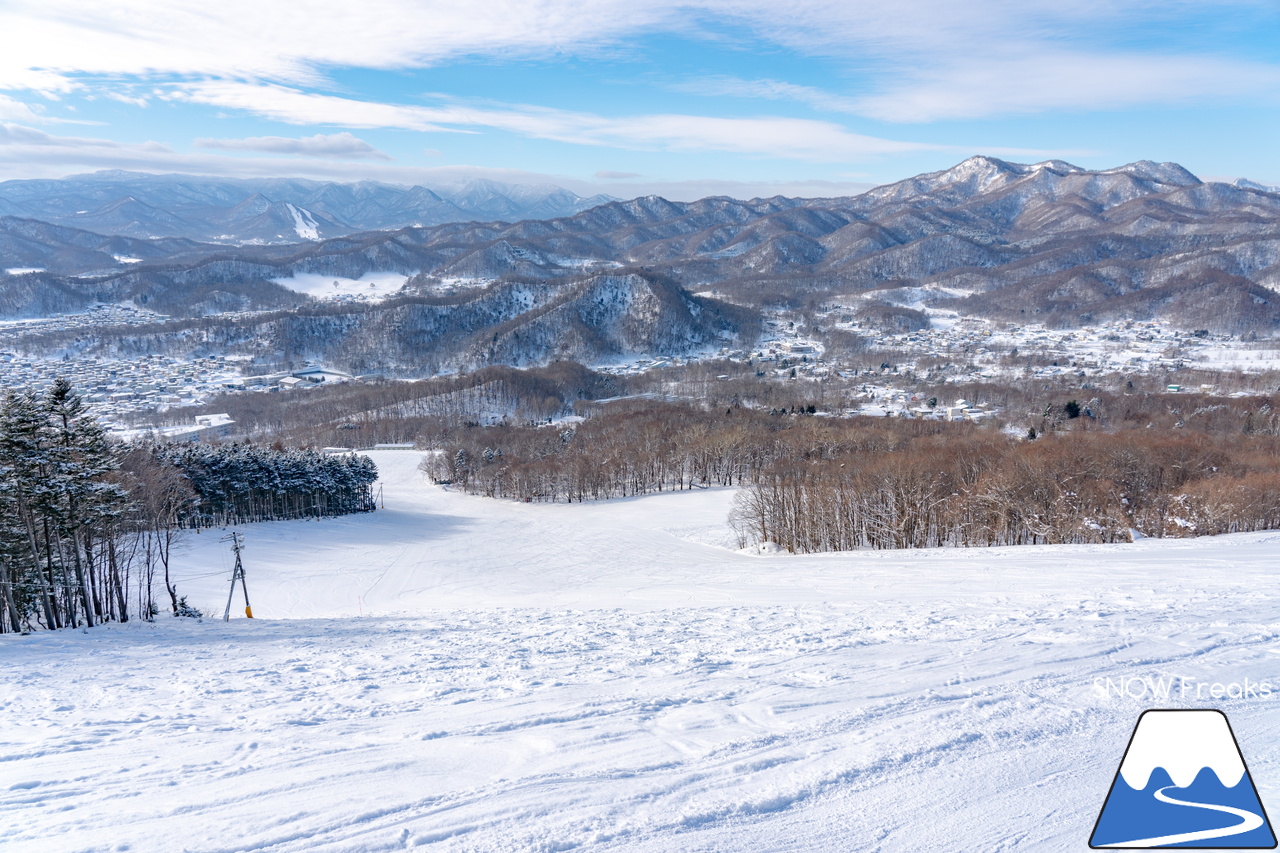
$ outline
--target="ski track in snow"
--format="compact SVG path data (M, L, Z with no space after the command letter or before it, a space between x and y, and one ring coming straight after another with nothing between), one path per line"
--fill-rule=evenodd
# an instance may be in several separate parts
M706 490L571 506L496 502L430 486L416 473L416 453L376 452L388 508L366 516L241 526L254 620L174 620L0 638L0 849L53 851L380 851L422 847L444 851L760 851L1084 850L1137 716L1148 707L1222 707L1230 716L1265 805L1280 791L1277 700L1117 700L1094 689L1099 677L1179 675L1213 682L1272 679L1280 649L1280 598L1274 579L1280 535L1258 534L1125 545L875 552L798 557L738 555L725 522L732 490ZM219 530L205 530L174 557L180 594L221 617L232 560Z
M298 208L292 204L285 203L293 218L295 231L303 240L319 240L318 226L310 212Z

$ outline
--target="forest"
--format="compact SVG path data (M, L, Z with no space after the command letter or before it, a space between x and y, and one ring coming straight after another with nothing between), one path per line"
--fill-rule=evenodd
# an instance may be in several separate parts
M369 457L352 454L327 455L310 450L279 450L244 444L214 446L198 443L161 445L151 450L157 462L177 467L200 499L179 520L185 526L222 526L265 521L320 517L371 511L375 508L371 487L377 478L377 468Z
M584 501L711 486L741 486L732 518L742 546L770 541L792 552L914 547L1117 542L1142 537L1172 537L1280 528L1280 426L1268 403L1253 401L1214 405L1201 418L1157 426L1156 413L1144 411L1138 400L1129 411L1116 411L1119 401L1098 399L1085 406L1073 399L1048 408L1026 436L974 424L912 419L818 417L811 407L768 412L730 407L713 410L685 404L618 404L574 425L465 427L450 431L422 467L431 478L474 494L525 501Z
M154 619L160 610L156 588L163 589L168 609L177 616L194 613L179 594L170 574L172 550L187 530L200 527L373 510L371 487L378 473L367 457L233 445L219 447L113 445L67 380L58 379L45 394L8 391L0 415L0 632L87 627L103 622Z

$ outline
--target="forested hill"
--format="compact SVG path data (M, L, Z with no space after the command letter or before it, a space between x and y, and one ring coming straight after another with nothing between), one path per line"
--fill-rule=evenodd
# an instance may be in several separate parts
M681 353L718 348L736 339L753 340L759 329L754 311L690 293L667 278L650 273L622 270L566 280L513 279L441 296L408 295L379 303L313 305L302 309L235 317L213 317L110 330L93 337L76 331L31 342L42 347L75 347L88 354L130 356L151 353L198 355L211 352L248 355L267 365L320 361L355 373L394 372L409 368L433 373L501 364L527 367L564 359L588 363L629 358L650 353Z

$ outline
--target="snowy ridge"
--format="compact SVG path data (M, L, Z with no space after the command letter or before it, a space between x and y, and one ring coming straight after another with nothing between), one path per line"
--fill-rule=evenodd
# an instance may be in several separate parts
M1175 785L1181 788L1189 787L1203 768L1210 768L1222 784L1229 788L1237 785L1245 773L1245 767L1224 715L1216 710L1201 711L1148 711L1141 719L1120 770L1126 784L1137 791L1145 788L1153 771L1159 766L1167 772Z

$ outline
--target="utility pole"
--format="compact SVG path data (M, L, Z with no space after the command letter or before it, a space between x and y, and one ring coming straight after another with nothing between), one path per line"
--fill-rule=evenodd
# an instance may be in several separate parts
M235 559L235 563L227 605L224 614L224 621L229 621L231 603L237 581L240 583L245 601L245 613L247 618L253 618L248 596L244 570L241 558L242 541L239 532L233 532L227 536L223 537L221 541L231 541Z

